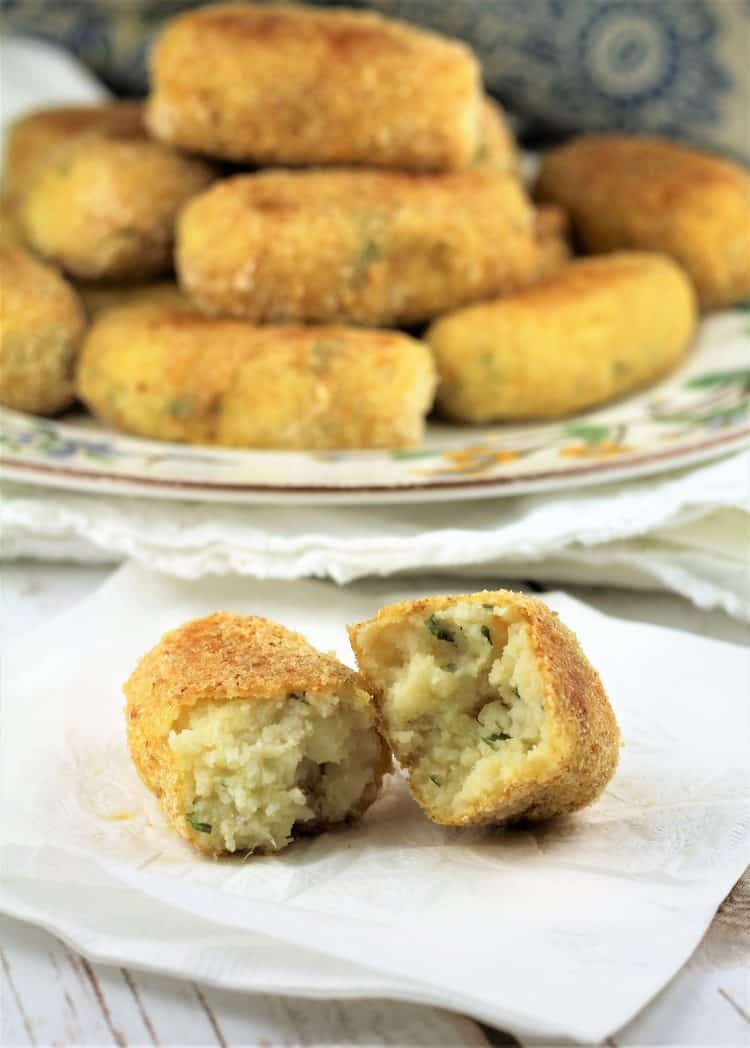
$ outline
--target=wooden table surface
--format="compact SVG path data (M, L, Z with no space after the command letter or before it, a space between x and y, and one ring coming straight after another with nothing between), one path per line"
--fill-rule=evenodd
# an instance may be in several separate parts
M226 1048L249 1045L374 1046L470 1046L514 1044L512 1037L436 1008L385 1001L311 1001L228 992L171 978L92 963L43 930L0 916L0 1043L4 1045L216 1045ZM610 1045L750 1045L750 878L747 873L721 907L701 944L679 974L631 1023L606 1043ZM3 644L68 607L102 582L110 568L22 563L2 566L1 620ZM630 619L655 622L739 643L748 643L750 630L720 613L700 611L674 596L567 587L569 592L608 613Z

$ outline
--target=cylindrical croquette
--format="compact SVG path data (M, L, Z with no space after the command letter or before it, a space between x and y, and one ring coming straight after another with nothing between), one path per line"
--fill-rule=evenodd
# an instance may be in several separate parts
M152 93L147 106L147 122L153 134L161 140L195 152L258 165L360 164L412 170L456 170L470 166L479 141L481 90L478 65L471 51L460 42L368 12L319 10L293 5L228 4L211 6L188 12L170 21L156 47L152 58Z
M541 600L505 590L405 601L381 609L374 617L348 629L361 674L375 698L381 728L398 762L407 770L410 791L432 820L445 826L500 823L519 818L542 819L578 810L596 799L616 771L619 746L619 729L600 679L573 634Z
M110 310L98 316L85 339L78 375L78 394L94 413L118 429L157 439L241 447L291 449L400 448L418 444L434 393L435 377L432 356L423 344L401 333L341 327L257 326L243 322L208 318L194 311L164 306L133 306Z
M69 274L81 280L137 280L157 276L171 269L175 220L183 204L210 184L214 174L207 165L145 138L142 134L114 134L81 136L55 150L49 162L37 167L21 197L20 218L27 241L36 252L61 266Z
M189 622L165 635L141 660L125 685L127 737L132 758L145 785L155 794L170 826L197 848L214 855L238 851L278 852L299 835L317 832L361 815L377 796L383 774L390 766L390 756L377 732L372 702L357 675L331 656L320 653L300 635L262 618L219 613Z
M583 250L599 253L627 249L659 251L671 256L682 265L695 284L701 306L708 309L732 305L750 297L750 174L738 165L667 140L649 136L593 135L580 138L544 156L535 191L538 199L558 204L569 211L576 236Z
M423 322L448 309L521 286L534 279L537 260L533 213L515 177L480 171L443 175L410 175L381 172L332 170L301 172L272 171L226 179L191 201L181 214L178 225L176 263L181 286L202 311L260 321L340 321L373 326L411 325Z
M14 409L45 415L53 414L68 406L74 398L74 374L75 362L85 325L84 309L74 290L55 269L37 260L22 248L0 245L0 402Z
M624 252L574 261L532 287L500 299L471 306L439 318L427 331L426 339L433 352L439 375L437 402L440 413L456 421L477 423L518 419L539 419L562 416L597 405L653 381L672 367L688 347L696 325L695 291L684 271L666 255Z
M44 108L36 110L17 120L8 131L5 156L4 183L7 191L20 199L38 168L50 162L58 148L70 145L71 141L86 135L144 136L143 107L140 103L119 101L96 104Z

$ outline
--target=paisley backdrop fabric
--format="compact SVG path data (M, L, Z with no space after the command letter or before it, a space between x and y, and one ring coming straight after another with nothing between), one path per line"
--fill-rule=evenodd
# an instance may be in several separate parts
M463 38L476 49L482 60L487 87L520 116L524 133L535 138L552 137L583 129L619 129L656 131L750 158L750 0L347 0L349 6L369 7ZM162 21L179 10L196 5L195 0L0 0L5 27L63 42L118 91L139 94L146 90L148 48Z

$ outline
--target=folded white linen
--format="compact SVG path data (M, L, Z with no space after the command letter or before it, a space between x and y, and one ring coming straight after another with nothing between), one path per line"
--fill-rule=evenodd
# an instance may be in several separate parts
M701 467L618 484L518 497L448 503L347 506L247 506L189 503L78 494L6 483L0 490L0 553L3 557L108 562L130 557L146 566L184 578L234 573L272 579L329 577L338 582L410 572L455 573L675 591L704 608L717 607L738 618L750 620L750 453L745 452Z

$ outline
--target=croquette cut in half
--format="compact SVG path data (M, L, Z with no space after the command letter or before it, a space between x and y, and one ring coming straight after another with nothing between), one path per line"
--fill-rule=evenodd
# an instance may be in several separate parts
M300 5L261 5L249 4L215 4L182 14L169 22L152 55L152 93L147 106L147 124L156 138L190 151L256 165L360 164L406 170L455 170L469 167L476 152L480 133L481 88L478 63L470 50L458 41L365 11L318 10Z
M95 415L120 430L156 439L240 447L285 449L400 448L416 445L422 437L425 416L432 403L436 381L432 356L424 344L400 332L328 326L255 325L239 321L208 318L187 307L147 304L110 309L96 317L85 338L78 374L78 394Z
M662 252L671 256L684 268L694 282L703 309L731 306L750 297L750 173L739 165L655 136L621 135L587 135L544 155L535 191L538 199L559 205L569 212L578 242L585 251L597 253L629 249Z
M694 290L685 272L666 255L622 251L611 255L576 260L539 280L537 284L508 296L450 312L433 323L424 337L433 352L439 376L437 406L442 415L458 422L481 423L518 419L543 419L567 415L603 403L655 380L670 370L688 349L698 318Z
M73 136L69 144L56 147L48 162L35 168L20 198L19 218L29 246L79 280L146 280L171 270L175 223L179 211L190 198L205 189L213 179L213 171L204 162L177 153L161 144L148 140L142 131Z
M534 282L539 266L534 214L516 177L480 170L440 175L410 175L401 173L338 169L297 172L271 171L225 179L191 201L179 217L175 263L182 288L204 312L264 322L345 322L374 326L419 324L446 310Z
M132 758L145 785L155 794L170 825L197 848L215 855L239 851L279 852L298 834L319 832L362 814L377 796L383 774L390 766L390 756L376 729L373 704L357 675L331 656L320 653L300 635L262 618L219 613L189 622L165 635L140 661L125 685L127 737Z
M433 821L445 825L493 824L521 818L537 820L575 811L594 801L611 779L618 761L619 729L600 680L584 654L575 636L541 600L504 590L462 596L425 598L387 606L371 619L349 628L350 637L365 684L375 694L381 728L394 754L406 772L411 793Z
M39 261L21 247L0 246L0 403L15 409L42 415L51 415L69 406L74 397L74 376L75 364L85 327L85 319L83 307L74 289L54 268Z

